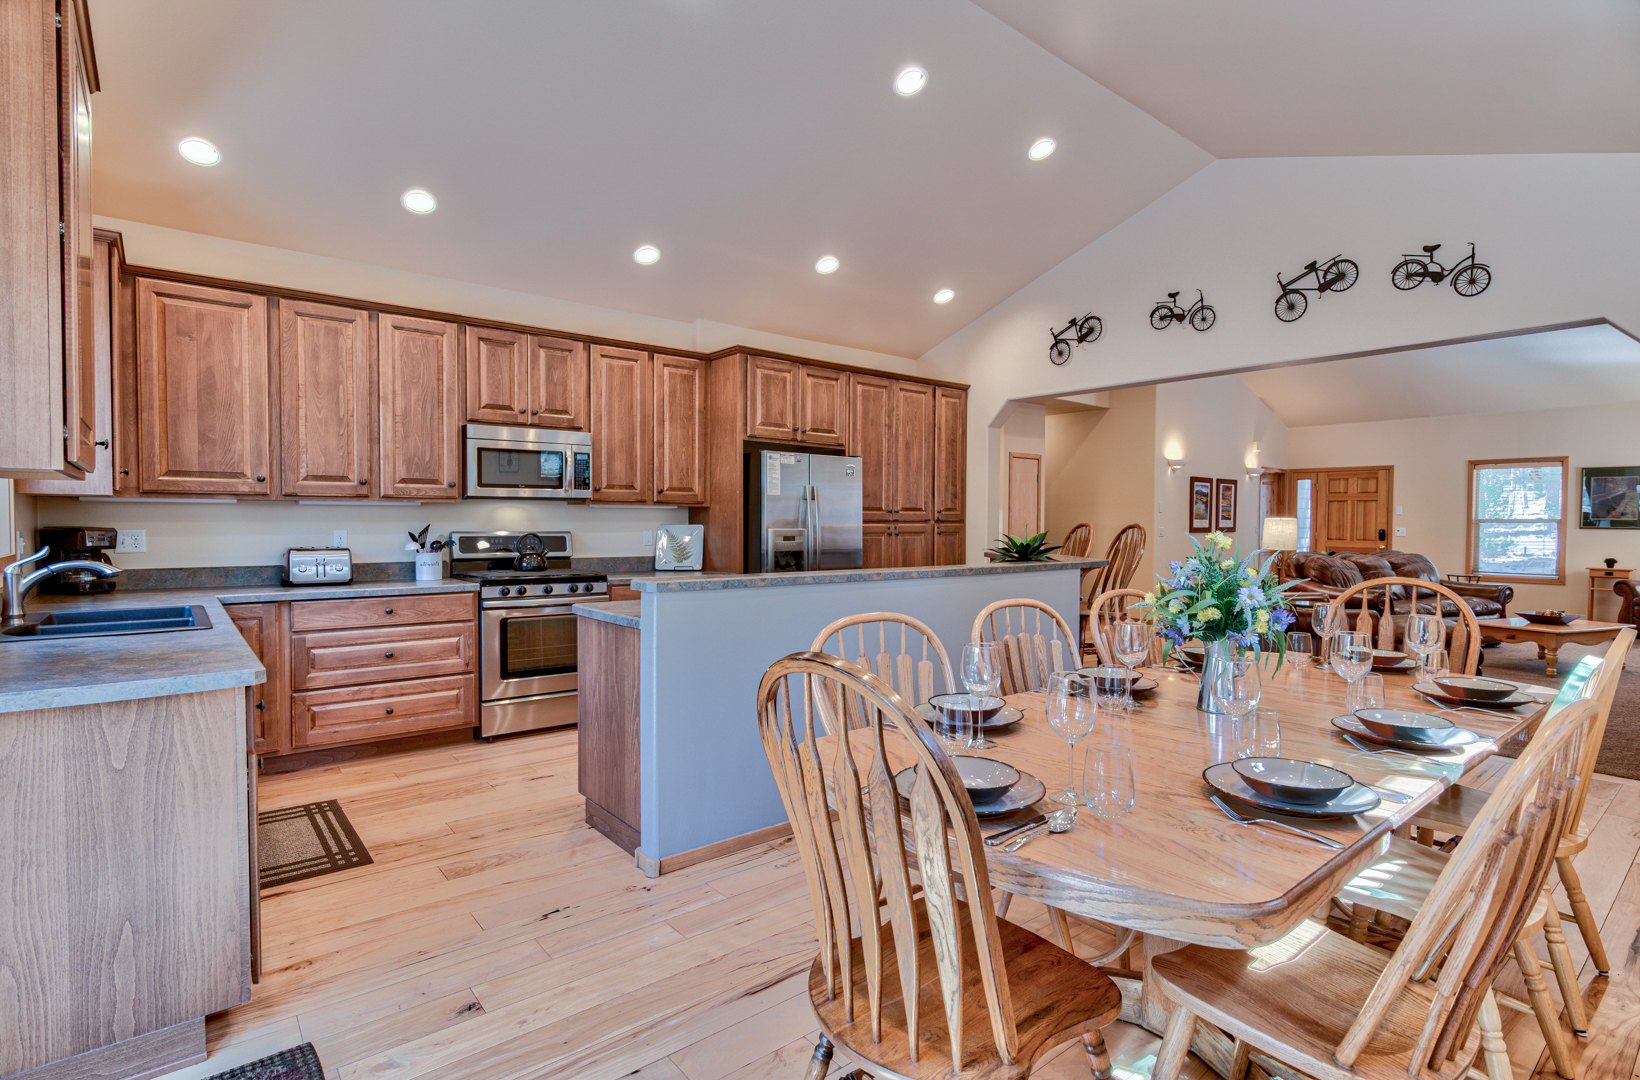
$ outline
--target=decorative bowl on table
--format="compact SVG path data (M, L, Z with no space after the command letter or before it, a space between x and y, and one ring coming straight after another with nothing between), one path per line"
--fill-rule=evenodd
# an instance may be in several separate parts
M976 804L995 801L1021 780L1019 770L1003 762L974 756L961 755L950 758L963 782L971 801Z
M1434 678L1433 683L1450 697L1466 700L1481 701L1501 701L1517 691L1514 685L1496 680L1470 676L1445 676Z
M1536 611L1518 611L1514 613L1534 624L1567 626L1580 619L1581 615L1558 610L1548 609Z
M1005 699L997 696L985 696L962 693L952 693L932 696L927 702L953 723L965 721L982 724L993 718L1006 707Z
M1355 780L1348 774L1323 764L1277 757L1251 757L1231 762L1233 769L1254 791L1271 799L1303 805L1321 804L1333 800L1355 785Z
M1126 686L1130 684L1135 695L1140 695L1156 688L1158 684L1135 671L1131 672L1126 668L1115 665L1080 667L1077 672L1091 679L1097 692L1106 695L1121 694Z
M1382 737L1401 740L1426 741L1455 726L1452 721L1437 715L1413 711L1383 708L1364 708L1354 711L1355 718L1371 732Z
M1417 665L1417 658L1404 653L1392 650L1383 650L1373 649L1372 654L1372 667L1374 671L1394 671L1407 670Z

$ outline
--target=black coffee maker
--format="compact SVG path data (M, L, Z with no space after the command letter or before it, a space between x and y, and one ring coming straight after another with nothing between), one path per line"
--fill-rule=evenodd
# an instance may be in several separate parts
M40 565L71 560L84 560L113 565L105 552L117 546L117 531L113 529L52 526L38 529L40 542L51 549ZM116 588L115 578L98 576L87 570L65 570L42 582L39 587L40 592L78 595L110 592Z

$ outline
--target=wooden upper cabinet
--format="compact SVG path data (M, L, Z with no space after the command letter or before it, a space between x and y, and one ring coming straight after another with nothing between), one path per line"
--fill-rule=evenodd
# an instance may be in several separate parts
M849 373L835 369L803 365L799 373L799 440L805 444L841 447L845 445L849 410L848 388Z
M529 422L534 425L554 428L584 430L588 429L590 409L588 348L583 342L542 335L532 335L530 341Z
M966 491L966 437L967 391L940 386L934 388L934 512L937 521L965 521Z
M704 423L706 412L706 361L658 354L653 358L653 422L655 503L703 506L708 501Z
M64 4L61 36L60 134L63 158L64 381L65 463L90 474L95 468L98 436L96 422L97 370L95 351L94 303L95 251L91 194L92 140L91 89L87 61L89 27L81 24L81 6Z
M932 520L934 463L933 442L934 434L934 386L930 384L895 381L892 394L894 462L892 477L894 486L893 505L897 520Z
M459 498L460 414L458 410L457 337L455 323L382 313L378 315L377 377L380 434L377 489L381 496L427 500Z
M748 438L795 442L799 432L800 365L789 361L751 355L747 360L746 434Z
M592 346L590 364L590 388L594 502L645 503L653 501L652 463L653 431L649 406L651 357L648 352L605 346Z
M465 329L466 375L466 419L475 422L518 425L528 423L530 404L530 338L523 333L469 325Z
M855 373L850 380L852 385L848 453L861 459L863 521L887 521L892 514L894 493L893 380Z
M141 491L150 493L269 494L270 418L267 304L263 295L144 278L137 281L138 395L138 430Z
M363 496L369 494L370 462L370 332L368 311L301 300L279 301L282 423L281 428L283 494L291 496Z

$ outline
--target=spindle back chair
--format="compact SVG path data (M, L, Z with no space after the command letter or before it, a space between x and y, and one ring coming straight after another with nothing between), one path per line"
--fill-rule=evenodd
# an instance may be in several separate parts
M1065 557L1085 558L1091 553L1093 542L1093 532L1091 524L1083 522L1074 526L1068 531L1058 554Z
M1355 623L1355 632L1372 634L1373 615L1368 606L1368 596L1373 590L1382 589L1384 606L1378 621L1375 649L1395 651L1393 591L1396 586L1404 586L1410 598L1408 616L1415 613L1440 615L1442 598L1450 600L1456 605L1458 620L1452 631L1447 648L1452 669L1465 675L1476 675L1480 657L1481 639L1478 621L1469 605L1457 594L1439 583L1419 579L1390 577L1369 579L1347 588L1332 601L1344 605L1347 612L1349 599L1360 595L1361 604ZM1417 601L1417 590L1427 590L1436 594L1433 601ZM1423 611L1419 604L1429 604L1431 610Z
M1000 693L1006 695L1046 689L1049 675L1056 671L1071 670L1078 666L1080 653L1078 642L1065 621L1051 606L1033 599L1021 598L998 601L986 606L975 619L970 640L976 643L989 640L997 642L1002 654L1002 677Z
M1137 618L1129 613L1134 603L1143 599L1144 592L1134 589L1111 589L1095 597L1090 607L1087 625L1087 635L1091 640L1101 665L1117 665L1121 662L1116 658L1112 630L1113 624L1124 619ZM1143 663L1150 664L1160 662L1161 643L1152 634L1150 651ZM1143 621L1150 622L1147 617Z
M833 655L860 665L874 672L903 697L919 705L938 694L960 692L947 652L936 633L924 623L914 617L890 612L875 612L844 617L831 623L817 634L811 646L811 651Z

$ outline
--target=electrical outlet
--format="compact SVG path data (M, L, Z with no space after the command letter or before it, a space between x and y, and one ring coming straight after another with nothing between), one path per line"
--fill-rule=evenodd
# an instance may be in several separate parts
M1157 513L1161 514L1165 512L1164 507L1162 502L1158 502L1157 507Z
M343 548L347 547L348 541L348 535L346 529L334 529L332 536L332 546L336 548Z
M139 529L133 530L119 529L117 535L116 552L138 553L146 551L146 530Z
M1158 527L1158 534L1159 538L1165 538L1165 527Z
M642 533L642 542L645 547L652 545L654 541L654 534L653 530L644 530Z
M1407 533L1405 528L1399 527L1394 530L1394 535L1397 537L1405 537Z

